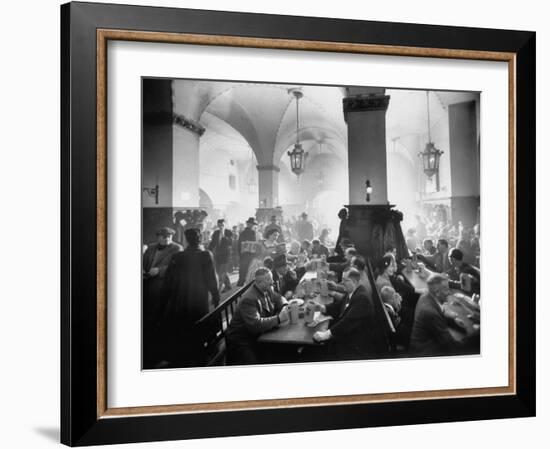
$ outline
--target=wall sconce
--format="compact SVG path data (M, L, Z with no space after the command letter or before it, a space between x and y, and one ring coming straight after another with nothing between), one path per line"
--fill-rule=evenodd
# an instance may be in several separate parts
M159 190L159 186L158 184L154 187L145 187L141 190L143 190L143 192L147 193L149 197L154 197L155 199L155 204L158 205Z
M370 183L370 180L367 179L366 182L366 201L369 202L370 202L370 197L373 192L373 189Z

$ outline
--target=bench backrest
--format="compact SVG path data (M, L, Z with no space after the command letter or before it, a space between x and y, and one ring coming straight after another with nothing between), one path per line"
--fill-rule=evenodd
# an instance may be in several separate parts
M220 346L225 335L225 332L236 310L240 298L243 294L250 286L252 281L238 290L233 294L222 302L211 312L196 322L197 336L203 350L205 365L213 364L215 358L219 356Z

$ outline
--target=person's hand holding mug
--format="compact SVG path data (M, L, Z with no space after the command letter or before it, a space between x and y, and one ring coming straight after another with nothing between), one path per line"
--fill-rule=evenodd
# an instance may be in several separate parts
M324 305L312 300L307 302L313 305L314 310L317 311L324 313L326 312L326 308Z
M289 312L288 310L288 306L285 305L279 313L278 317L279 321L279 324L284 324L290 320Z

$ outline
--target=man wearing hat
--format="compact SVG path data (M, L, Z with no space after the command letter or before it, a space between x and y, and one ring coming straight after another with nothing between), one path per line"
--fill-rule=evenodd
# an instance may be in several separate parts
M143 322L144 364L150 368L153 361L156 344L155 339L155 327L157 324L158 311L160 300L160 293L167 269L173 256L177 253L183 250L182 246L171 241L175 232L172 228L164 227L157 230L157 241L149 245L143 256L142 277L143 275L143 293L142 297L143 305Z
M273 280L273 290L281 295L287 296L288 291L292 294L298 285L297 273L289 268L286 254L278 254L273 261L273 268L272 272Z
M225 219L217 219L217 225L218 229L213 232L210 243L208 248L215 256L217 250L220 245L221 241L224 236L225 226Z
M201 248L201 233L199 229L186 229L185 236L189 246L183 251L173 256L167 270L161 294L162 300L162 329L164 336L163 349L165 353L164 357L173 367L182 366L196 366L202 356L200 345L196 338L198 334L194 324L209 312L210 306L209 296L211 296L213 307L218 306L220 298L212 253Z
M312 222L308 221L308 215L304 211L301 215L301 220L296 223L296 229L298 240L302 242L305 240L311 241L314 237L313 228Z
M240 233L238 241L239 267L239 277L237 286L243 286L245 282L249 266L256 252L251 251L250 245L246 245L247 242L256 242L256 231L258 223L254 217L249 217L246 223L246 228Z

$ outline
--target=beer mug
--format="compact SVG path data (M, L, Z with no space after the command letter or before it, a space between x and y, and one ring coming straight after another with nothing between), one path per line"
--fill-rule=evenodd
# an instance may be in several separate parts
M289 302L290 322L291 324L295 324L298 322L299 316L299 309L300 301L296 300L292 300Z
M311 281L310 280L306 280L302 283L304 284L305 295L308 296L313 292L313 286Z
M320 282L320 296L323 298L327 298L328 296L328 284L326 279L321 279Z
M306 324L312 323L314 320L315 311L316 307L315 308L315 303L311 301L306 302L305 311L305 315L304 320Z
M467 292L470 292L471 290L472 276L468 274L464 273L461 273L460 276L461 289Z

